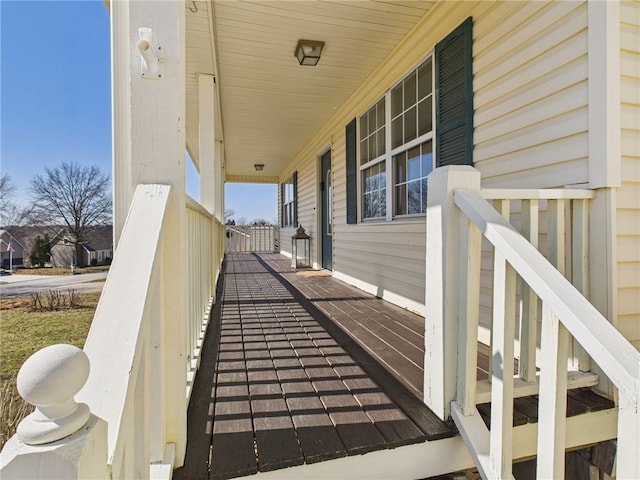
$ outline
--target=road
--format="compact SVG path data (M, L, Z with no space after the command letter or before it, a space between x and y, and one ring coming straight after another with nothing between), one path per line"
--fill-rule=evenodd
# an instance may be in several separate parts
M97 273L88 273L77 275L43 276L29 275L18 275L4 276L0 277L0 282L7 282L0 286L0 297L11 297L28 295L32 292L54 289L65 289L72 288L75 290L84 292L97 291L101 291L104 283L97 280L104 280L107 276L107 272L99 272Z

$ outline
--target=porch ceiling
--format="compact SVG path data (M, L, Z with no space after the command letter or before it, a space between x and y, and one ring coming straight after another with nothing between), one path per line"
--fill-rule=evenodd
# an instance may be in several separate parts
M319 129L428 11L435 1L344 0L320 1L295 0L279 1L214 0L210 2L186 2L187 14L187 138L189 149L197 163L198 108L197 103L197 73L214 73L213 56L217 56L217 80L220 90L227 180L257 181L261 178L273 181ZM320 63L315 67L300 66L293 55L298 39L320 40L325 42ZM252 166L256 163L265 164L264 172L257 173Z

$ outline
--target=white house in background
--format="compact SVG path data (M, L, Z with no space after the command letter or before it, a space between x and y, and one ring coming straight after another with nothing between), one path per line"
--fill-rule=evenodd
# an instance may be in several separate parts
M166 476L183 463L186 444L186 408L203 329L202 314L212 303L224 248L224 182L278 182L281 239L289 238L299 223L311 234L314 267L426 317L425 402L440 418L453 418L464 439L436 465L440 473L448 473L451 459L468 454L485 477L509 477L514 458L537 454L539 476L562 477L566 440L575 446L617 437L617 473L620 478L638 478L640 343L640 7L637 2L565 1L251 2L249 1L111 2L114 162L114 214L115 258L85 348L92 370L76 398L88 405L93 415L87 427L51 449L13 442L3 453L4 474L11 479L44 461L75 476L107 470L111 478ZM566 423L565 390L579 385L594 387L618 401L616 414ZM536 435L525 438L510 424L513 396L540 393L540 420ZM493 382L475 382L477 340L492 344ZM200 205L184 194L185 148L201 173ZM324 42L317 66L300 65L294 53L300 40ZM424 467L425 476L436 473L417 456L406 460L400 447L393 474L402 477L405 465ZM475 404L481 398L493 398L491 433L481 423ZM522 365L515 379L501 367L514 356ZM62 460L66 448L75 451L73 466ZM290 254L288 242L282 241L281 252Z
M2 269L12 270L14 268L22 266L24 262L25 248L20 241L11 234L8 230L2 229L0 232L0 245L1 265Z

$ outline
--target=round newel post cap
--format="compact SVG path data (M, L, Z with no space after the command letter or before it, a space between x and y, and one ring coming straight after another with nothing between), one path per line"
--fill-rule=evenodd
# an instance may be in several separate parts
M23 399L36 407L35 411L24 419L18 426L16 436L26 444L37 445L57 441L74 433L84 426L91 415L87 404L77 404L73 398L85 384L89 374L90 365L87 355L80 349L71 345L59 344L43 348L27 359L19 371L17 378L17 389Z

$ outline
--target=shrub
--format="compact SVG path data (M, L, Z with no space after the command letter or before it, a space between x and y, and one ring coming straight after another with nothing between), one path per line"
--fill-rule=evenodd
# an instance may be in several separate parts
M15 434L18 425L20 421L33 411L33 407L23 400L18 393L16 386L16 373L10 379L2 381L0 385L0 410L2 413L0 416L0 451L8 439Z

